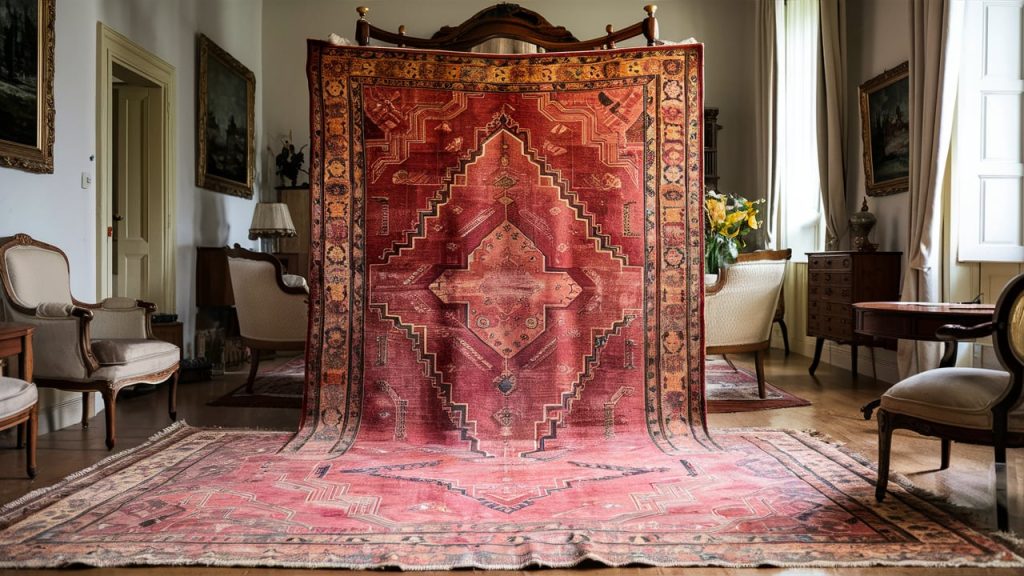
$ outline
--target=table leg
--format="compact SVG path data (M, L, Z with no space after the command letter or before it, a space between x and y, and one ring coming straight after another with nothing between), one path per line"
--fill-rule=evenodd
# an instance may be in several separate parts
M857 379L859 374L858 369L858 347L856 343L851 343L851 366L852 378Z
M815 350L813 359L812 363L809 368L809 373L813 376L819 364L823 347L824 342L823 338L820 337L816 339Z

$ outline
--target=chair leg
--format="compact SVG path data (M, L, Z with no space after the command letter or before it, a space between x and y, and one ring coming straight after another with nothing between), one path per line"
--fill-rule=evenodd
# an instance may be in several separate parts
M947 439L943 438L941 441L940 470L944 470L949 468L950 463L951 451L951 441Z
M879 409L877 413L878 433L879 438L878 467L875 496L877 501L882 502L886 492L889 476L890 458L893 428L890 414L884 410Z
M82 392L83 397L82 402L82 428L89 428L89 420L92 415L93 409L92 398L93 400L92 391Z
M27 423L21 423L17 425L16 446L16 448L20 449L24 447L25 437L25 430Z
M180 369L174 372L169 386L168 399L168 406L169 416L172 422L177 421L176 400L177 389L180 371Z
M260 360L261 352L259 349L253 348L251 351L251 363L249 375L246 384L246 392L251 394L253 390L254 381L257 373Z
M26 423L27 433L27 440L26 444L27 456L27 474L29 478L35 478L37 473L36 462L36 457L38 433L38 403L31 408L29 419Z
M731 360L727 355L723 354L722 356L723 360L727 363L734 372L738 372L738 370L734 364Z
M787 357L790 353L790 346L788 336L788 329L786 324L784 320L780 319L778 322L783 340L785 354Z
M1008 531L1009 527L1007 479L1006 453L1005 424L1006 420L1004 415L1003 426L996 425L993 436L996 483L995 491L997 519L997 526L1000 531Z
M116 441L116 391L110 390L105 390L101 392L105 406L106 434L106 445L108 450L112 450Z
M755 364L759 398L764 399L766 398L766 389L764 373L764 351L760 350L755 352Z

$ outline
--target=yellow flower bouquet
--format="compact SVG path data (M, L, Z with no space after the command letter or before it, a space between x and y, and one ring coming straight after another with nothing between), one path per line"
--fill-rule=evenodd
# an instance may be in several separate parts
M721 266L735 262L741 248L745 246L744 236L759 228L758 207L764 200L751 201L741 197L722 194L709 191L705 197L705 273L717 274Z

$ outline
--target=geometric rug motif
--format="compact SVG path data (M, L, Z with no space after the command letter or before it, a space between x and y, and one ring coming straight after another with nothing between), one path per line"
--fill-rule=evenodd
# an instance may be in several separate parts
M331 45L309 42L312 228L310 293L309 370L300 430L286 450L305 453L340 454L364 441L451 445L486 458L534 457L577 440L569 431L596 424L598 433L584 442L615 443L604 431L630 421L617 435L636 434L668 451L713 448L705 429L702 305L702 46L666 46L550 55L506 56Z
M706 362L706 392L708 413L729 413L806 406L812 403L766 382L766 399L759 398L756 375L742 367L734 369L722 358L708 358Z
M804 433L759 429L715 430L714 439L723 450L670 455L633 436L624 446L643 464L626 464L604 449L563 449L535 458L481 458L477 453L423 445L400 447L390 442L359 442L343 455L320 457L281 451L291 433L192 428L178 424L139 448L119 453L96 466L0 509L0 568L161 565L440 569L454 566L516 569L531 566L569 567L585 560L621 565L753 567L951 566L1024 568L1024 558L1009 545L979 531L896 482L884 503L874 501L874 469L859 458Z
M208 403L211 406L257 407L292 408L301 409L306 360L302 354L278 366L258 372L253 383L252 392L247 391L247 385L240 386L227 394Z

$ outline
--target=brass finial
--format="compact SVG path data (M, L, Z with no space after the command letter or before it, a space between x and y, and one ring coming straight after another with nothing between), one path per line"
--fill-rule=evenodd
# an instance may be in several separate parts
M356 10L360 17L360 19L364 19L369 10L369 8L365 6L360 6L356 8Z
M653 17L655 13L657 10L657 5L653 4L649 4L649 5L644 6L644 9L646 13L647 13L649 17Z

